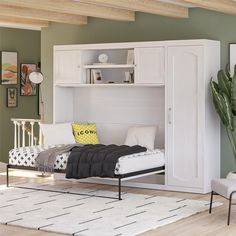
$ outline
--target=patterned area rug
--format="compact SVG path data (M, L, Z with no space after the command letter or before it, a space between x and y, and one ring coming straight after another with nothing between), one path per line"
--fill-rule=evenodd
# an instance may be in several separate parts
M177 221L208 209L209 207L209 202L203 201L144 195L138 194L124 193L122 201L114 199L103 198L92 196L85 196L25 189L16 188L0 189L0 222L3 224L12 225L41 230L62 233L77 236L128 236L137 235L152 229ZM110 197L116 197L116 192L86 189L81 189L73 187L63 188L59 186L44 185L30 186L41 188L68 191L86 194L93 194ZM214 207L221 205L221 203L214 203ZM29 183L25 186L29 187Z

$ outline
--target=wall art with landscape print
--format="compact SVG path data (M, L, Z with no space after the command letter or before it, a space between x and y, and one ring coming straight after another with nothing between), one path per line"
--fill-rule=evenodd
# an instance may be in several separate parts
M20 95L23 96L33 96L37 94L37 85L31 82L29 78L29 74L32 72L36 71L37 67L36 64L22 63L21 65L20 88Z
M1 58L0 56L1 62L1 84L7 84L5 85L13 84L17 84L17 52L1 51Z

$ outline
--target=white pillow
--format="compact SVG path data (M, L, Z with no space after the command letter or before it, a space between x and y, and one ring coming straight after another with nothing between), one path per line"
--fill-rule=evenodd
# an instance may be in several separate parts
M40 124L40 127L42 131L44 144L50 145L65 144L71 144L75 143L75 141L71 124L69 123L62 123L58 124Z
M125 145L131 146L138 145L145 147L149 150L154 150L154 144L155 140L156 130L157 127L153 126L139 126L137 127L130 127L128 130L125 142Z

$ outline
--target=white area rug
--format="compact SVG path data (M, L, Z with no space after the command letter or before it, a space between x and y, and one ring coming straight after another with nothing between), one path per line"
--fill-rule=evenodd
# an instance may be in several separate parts
M111 199L67 194L14 188L0 190L0 222L3 224L13 225L36 229L61 233L78 236L128 236L137 235L149 230L177 221L208 209L209 207L209 202L165 197L142 195L138 194L124 193L122 201ZM115 192L86 189L82 189L71 187L64 189L64 191L76 192L115 197L118 194ZM60 186L40 185L34 185L34 187L38 187L46 189L54 189L59 190ZM220 203L214 203L214 207L222 204Z

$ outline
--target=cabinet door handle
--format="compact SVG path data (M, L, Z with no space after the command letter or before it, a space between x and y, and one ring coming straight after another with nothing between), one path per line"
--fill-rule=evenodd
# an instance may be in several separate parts
M168 108L168 124L172 124L171 115L171 113L172 109L170 108Z
M78 65L77 68L80 68L82 66Z

